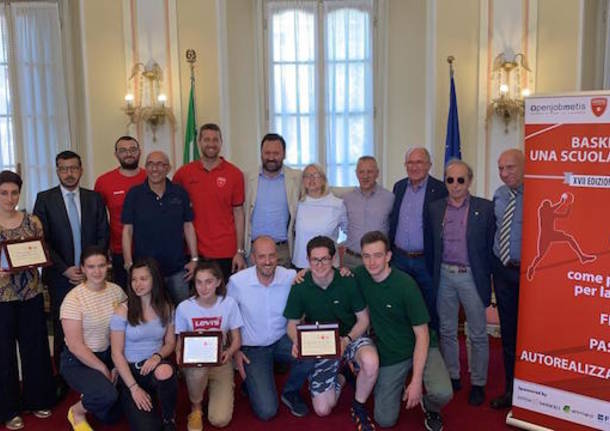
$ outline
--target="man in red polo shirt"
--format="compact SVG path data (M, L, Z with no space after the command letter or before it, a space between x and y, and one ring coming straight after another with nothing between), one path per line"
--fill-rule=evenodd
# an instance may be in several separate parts
M204 259L216 261L220 265L226 280L234 272L246 268L244 256L244 180L242 172L235 166L219 156L222 145L222 135L218 124L208 123L199 128L198 143L201 159L182 166L174 175L173 182L179 184L188 192L193 208L198 252Z
M109 213L110 225L110 248L112 255L112 273L113 281L125 289L127 285L127 274L124 268L124 261L122 251L122 230L121 215L124 199L131 187L143 183L146 178L146 171L139 167L140 152L139 143L133 136L120 136L115 143L115 154L120 166L101 175L95 182L94 190L101 195Z

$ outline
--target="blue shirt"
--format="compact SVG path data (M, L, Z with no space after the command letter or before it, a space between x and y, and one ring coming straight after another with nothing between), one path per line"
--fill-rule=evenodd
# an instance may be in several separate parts
M163 345L167 327L163 327L159 318L133 326L123 317L118 315L114 314L110 321L110 331L125 332L124 353L125 357L129 363L137 363L149 358L155 353L159 351Z
M239 307L244 324L241 329L242 345L247 346L269 346L281 338L286 332L287 321L283 314L292 283L296 275L296 271L279 266L276 267L273 281L267 286L261 284L256 273L256 267L252 266L231 276L228 284L227 295L235 299Z
M193 221L193 213L187 192L180 186L166 180L166 188L163 196L159 196L151 190L147 180L141 185L132 187L129 191L124 202L121 219L122 224L133 225L134 258L143 257L153 257L158 261L162 274L166 277L181 271L186 261L184 235L184 223Z
M274 177L269 177L264 174L261 169L258 179L256 200L252 215L251 239L253 240L262 235L266 235L272 238L277 242L287 240L288 231L288 227L290 216L286 192L284 175L283 171Z
M409 179L407 185L400 208L398 223L395 238L395 245L401 249L410 252L420 252L424 250L423 227L423 210L428 178L428 176L415 188Z
M510 228L510 261L520 264L521 258L522 222L523 222L523 184L517 190L516 205ZM499 239L501 226L503 221L504 213L511 197L509 186L503 185L496 190L493 198L494 206L494 210L496 221L496 231L494 239L493 250L494 254L499 258Z

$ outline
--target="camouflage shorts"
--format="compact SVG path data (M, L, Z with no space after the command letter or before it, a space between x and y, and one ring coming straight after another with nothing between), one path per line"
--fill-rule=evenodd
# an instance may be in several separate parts
M309 381L310 391L312 398L325 392L333 388L338 389L338 385L336 379L341 361L350 362L354 361L357 352L361 347L369 345L374 345L373 341L367 337L360 337L347 345L345 350L341 359L322 359L315 362L313 370L309 377Z

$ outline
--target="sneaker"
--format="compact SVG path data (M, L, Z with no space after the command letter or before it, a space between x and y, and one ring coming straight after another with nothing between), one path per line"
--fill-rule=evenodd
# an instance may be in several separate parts
M283 404L287 406L291 413L292 414L297 417L303 417L307 415L309 411L307 406L301 397L299 393L295 391L296 392L289 392L281 394L281 400Z
M442 418L439 413L430 411L426 407L423 399L420 403L422 410L424 413L425 419L424 423L426 430L431 431L443 431L443 425Z
M32 414L36 417L42 419L43 419L47 418L51 416L52 412L50 409L43 409L41 410L36 410L32 411Z
M5 428L12 431L17 430L24 428L24 424L23 420L19 415L15 416L11 419L5 422Z
M357 431L373 431L376 429L373 422L369 416L367 411L364 407L358 406L352 402L352 406L350 410L350 414L353 421L355 422Z
M485 397L484 386L474 385L472 385L468 401L469 404L475 406L479 406L484 403Z
M187 420L187 427L188 431L202 431L203 429L202 418L202 411L200 410L194 410L188 415Z

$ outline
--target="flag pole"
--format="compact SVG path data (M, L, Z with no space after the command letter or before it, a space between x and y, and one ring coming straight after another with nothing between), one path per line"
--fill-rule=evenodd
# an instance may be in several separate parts
M194 88L195 78L195 72L194 72L196 60L196 51L193 49L187 49L186 52L185 57L186 55L186 60L189 64L190 70L190 80L191 88ZM195 97L194 93L193 96L193 102L195 98ZM196 114L195 109L195 106L194 109L195 114Z
M454 74L454 70L453 63L455 61L455 57L451 55L447 57L447 61L449 65L450 78L451 76L452 78Z
M196 59L196 52L192 49L188 49L186 52L186 60L189 64L190 68L190 86L188 108L185 135L185 141L183 155L183 165L199 159L200 157L197 146L197 131L196 122L194 86L195 82L195 75L194 70Z

